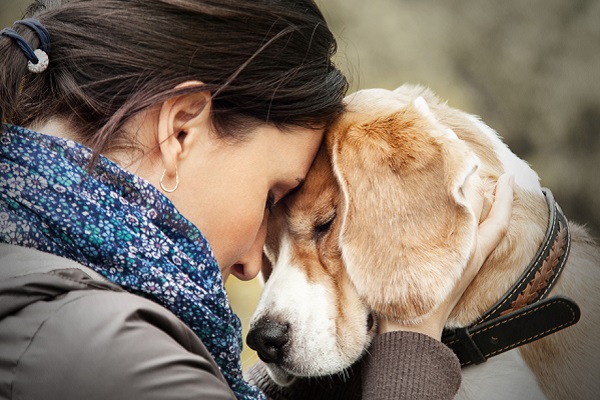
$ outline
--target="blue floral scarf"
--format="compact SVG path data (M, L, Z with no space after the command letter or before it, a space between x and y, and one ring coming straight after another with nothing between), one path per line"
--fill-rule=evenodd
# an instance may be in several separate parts
M223 284L221 273L207 241L199 230L176 210L172 203L153 186L104 157L100 158L92 173L87 173L86 166L92 155L89 149L70 140L43 135L17 126L4 125L0 134L0 242L29 247L71 259L89 267L130 292L150 299L172 311L196 333L213 356L238 399L265 399L260 391L243 380L240 359L242 345L240 321L231 310Z

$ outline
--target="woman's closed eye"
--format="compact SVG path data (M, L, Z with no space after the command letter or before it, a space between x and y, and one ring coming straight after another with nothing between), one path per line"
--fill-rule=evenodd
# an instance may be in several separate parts
M278 200L274 194L271 190L267 195L265 207L271 213L272 213L277 203L284 198L292 195L301 189L304 184L304 179L300 178L296 178L296 184L290 189L286 191L282 191L285 193Z
M274 208L276 204L274 193L270 192L267 194L267 197L265 207L269 212L270 213L272 213Z

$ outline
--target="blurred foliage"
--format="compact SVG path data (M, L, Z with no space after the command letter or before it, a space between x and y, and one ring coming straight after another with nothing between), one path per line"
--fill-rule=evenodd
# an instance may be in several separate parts
M600 232L600 0L445 0L317 0L339 41L337 62L352 81L351 91L372 87L394 88L405 82L419 83L430 87L450 105L479 116L500 134L515 153L530 163L540 176L542 185L550 188L570 219L588 226L596 237ZM232 277L227 286L233 306L246 328L260 289L258 283L241 283ZM0 0L0 25L7 26L20 17L29 0ZM246 349L242 356L244 367L251 365L257 357Z
M530 163L540 176L542 185L551 189L569 219L587 225L596 238L600 232L600 33L600 0L502 0L447 0L443 2L432 0L318 0L339 42L338 64L345 70L352 81L352 90L373 87L392 89L405 82L419 83L430 87L450 105L479 116L502 136L513 152Z
M248 282L239 280L233 276L230 276L227 282L226 287L230 300L233 309L240 319L242 323L243 338L247 335L250 319L255 309L262 289L262 285L258 278ZM244 339L244 348L241 355L242 366L244 370L251 366L259 360L257 354L247 346Z

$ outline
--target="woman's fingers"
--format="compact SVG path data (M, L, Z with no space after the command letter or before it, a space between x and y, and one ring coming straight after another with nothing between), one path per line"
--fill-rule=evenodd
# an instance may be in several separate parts
M475 248L460 281L458 282L451 296L455 299L450 304L455 305L477 274L487 258L499 244L507 232L512 212L514 176L505 174L499 177L496 185L495 196L489 213L485 219L479 224L477 234L475 240ZM479 204L476 200L472 204ZM477 216L477 210L475 212Z
M496 185L495 196L491 209L486 219L479 223L477 243L479 253L485 260L498 245L507 232L512 214L514 177L513 175L503 174L498 180Z
M476 217L476 221L480 221L485 199L483 184L478 172L476 171L470 175L465 182L463 188L463 192L469 206L469 207Z

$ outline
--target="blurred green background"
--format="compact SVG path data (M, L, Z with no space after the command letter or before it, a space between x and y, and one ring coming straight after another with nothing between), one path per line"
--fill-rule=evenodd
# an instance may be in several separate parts
M452 106L479 116L502 136L511 149L538 172L543 186L549 187L569 218L588 226L596 238L600 231L600 0L445 0L317 0L339 41L337 62L351 80L351 90L374 87L393 89L405 82L419 83L430 87ZM232 278L227 286L233 305L245 326L258 297L259 283L241 283ZM29 0L0 0L0 25L7 26L20 17ZM244 367L251 365L257 358L247 349L242 356Z

